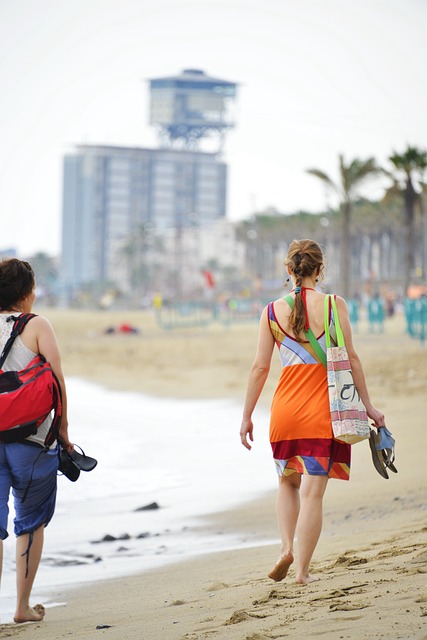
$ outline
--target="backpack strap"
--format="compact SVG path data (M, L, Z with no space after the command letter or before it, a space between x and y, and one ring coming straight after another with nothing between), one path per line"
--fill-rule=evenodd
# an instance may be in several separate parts
M5 361L8 355L17 336L21 334L27 324L36 314L28 313L24 313L17 316L9 316L5 322L15 321L13 323L12 330L10 336L5 345L0 357L0 369L2 368Z
M326 368L327 364L326 355L319 343L313 332L311 328L309 328L308 331L303 330L305 334L319 360ZM294 299L289 293L284 299L289 305L292 310L294 303Z

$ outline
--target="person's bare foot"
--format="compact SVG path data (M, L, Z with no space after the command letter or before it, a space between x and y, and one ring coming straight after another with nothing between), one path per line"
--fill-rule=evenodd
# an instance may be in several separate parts
M45 614L45 610L44 606L40 604L35 604L34 608L29 606L25 609L16 611L14 618L15 623L35 622L42 621Z
M320 577L316 576L314 576L311 574L306 574L308 575L297 576L296 579L296 583L301 584L309 584L320 580Z
M291 553L283 554L278 561L272 570L267 576L277 582L283 580L286 576L288 572L290 565L293 563L294 559L293 555Z

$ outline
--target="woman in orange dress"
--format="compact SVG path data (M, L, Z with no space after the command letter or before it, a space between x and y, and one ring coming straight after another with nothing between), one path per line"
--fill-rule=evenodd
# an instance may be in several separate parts
M294 240L290 246L285 264L294 287L290 295L269 304L264 310L261 317L257 352L250 371L240 435L242 444L250 451L253 438L252 415L269 373L274 344L278 347L282 365L282 372L272 401L270 427L270 440L279 480L279 490L277 500L277 517L282 544L279 559L268 576L277 582L284 579L294 559L293 545L295 534L298 541L298 554L296 564L296 582L304 584L319 579L309 573L309 566L321 532L323 495L329 478L349 480L351 446L333 439L329 405L326 370L306 337L305 332L310 326L325 354L326 350L324 330L324 295L315 289L316 282L322 277L324 266L322 250L313 240ZM356 386L367 413L377 428L384 425L384 415L373 406L369 396L361 362L354 348L347 306L344 299L336 296L337 308ZM334 317L330 311L330 337L335 338Z

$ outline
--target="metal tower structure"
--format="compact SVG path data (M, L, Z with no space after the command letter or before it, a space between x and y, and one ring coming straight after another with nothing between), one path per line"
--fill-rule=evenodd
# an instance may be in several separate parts
M185 69L180 75L149 80L151 101L150 108L150 123L158 129L162 146L166 146L191 150L197 150L200 140L215 136L217 140L217 152L222 151L225 134L228 130L234 127L233 108L238 84L208 76L204 71L197 69Z

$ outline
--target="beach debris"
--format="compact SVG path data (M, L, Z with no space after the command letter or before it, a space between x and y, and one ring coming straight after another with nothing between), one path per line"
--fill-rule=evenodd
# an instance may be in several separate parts
M139 507L134 510L135 512L151 510L156 510L160 508L159 504L157 502L153 502L146 505Z
M112 625L104 624L100 624L96 626L96 629L99 630L104 629L111 628L114 626Z

